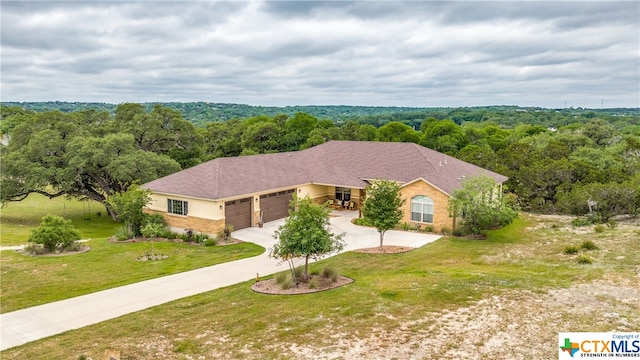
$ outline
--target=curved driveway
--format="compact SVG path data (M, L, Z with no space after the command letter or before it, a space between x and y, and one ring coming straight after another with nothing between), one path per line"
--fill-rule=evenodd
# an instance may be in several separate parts
M277 261L268 257L268 250L261 255L136 283L12 312L0 315L0 351L67 331L90 325L182 298L254 279L257 272L262 276L285 270L285 265L277 266ZM375 229L355 226L349 222L358 212L339 211L331 219L333 233L346 232L345 240L346 244L344 251L377 246L379 242L379 237ZM233 233L234 238L258 244L268 249L275 243L273 233L285 220L278 220L267 224L262 228L246 228ZM385 236L384 245L397 245L419 247L439 239L438 235L393 231L388 231Z

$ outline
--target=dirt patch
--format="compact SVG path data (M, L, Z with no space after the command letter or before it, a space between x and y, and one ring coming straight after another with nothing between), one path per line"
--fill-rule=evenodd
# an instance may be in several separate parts
M112 237L107 240L112 243L136 243L159 242L164 242L183 243L181 244L200 246L204 243L190 242L186 242L181 239L171 239L159 237L151 238L133 238L125 240L119 240L114 237ZM232 245L236 244L243 243L243 241L233 238L230 240L225 242L223 241L217 241L216 246Z
M80 254L85 253L92 249L88 246L82 246L77 249L69 251L65 250L64 252L60 253L49 253L51 252L43 253L39 253L35 254L27 251L23 249L17 250L15 251L21 254L26 256L39 257L55 257L68 256Z
M311 346L306 344L294 344L283 346L281 350L292 358L305 359L452 359L549 359L557 355L558 331L599 331L605 323L608 331L624 332L637 331L640 325L637 309L640 302L640 290L636 284L616 285L600 282L595 282L590 284L581 284L564 289L557 289L544 293L521 290L510 291L483 299L471 305L438 313L425 313L412 320L399 321L397 327L376 327L355 338L341 332L340 326L330 325L327 331L334 333L335 340L332 345ZM389 318L389 314L379 312L376 316ZM512 345L527 343L526 347Z
M351 283L355 280L344 276L338 276L337 281L331 281L331 279L323 277L319 275L311 275L309 282L301 282L287 289L283 289L282 285L277 283L276 279L271 279L258 282L252 285L251 289L256 292L260 293L278 295L291 295L312 293L334 289ZM316 284L311 287L310 284Z
M638 311L640 303L640 284L636 282L610 283L603 280L545 291L509 290L497 295L490 296L468 305L437 312L414 313L409 307L405 309L406 318L397 318L383 310L371 316L385 318L383 322L386 326L365 327L354 334L354 330L319 316L308 321L328 322L321 331L323 340L307 342L303 337L300 342L292 341L260 344L267 350L277 350L281 358L319 360L349 359L354 360L383 359L420 359L424 360L449 359L472 360L555 359L558 355L558 333L569 331L606 331L633 332L640 329L640 318ZM250 343L235 343L233 337L226 333L206 330L195 336L206 340L204 355L189 357L195 359L232 359L242 357L248 359L261 359L265 356ZM175 341L160 335L154 335L136 343L138 347L154 354L143 358L182 359L185 355L174 353ZM239 348L242 355L232 355Z
M137 258L138 261L154 261L166 259L170 256L162 254L158 254L156 255L147 255Z
M364 248L355 250L352 251L356 252L374 254L391 254L408 252L416 249L413 247L401 246L385 245L381 247Z
M245 242L237 239L232 239L226 242L222 241L218 241L216 244L216 246L221 246L238 244L243 243Z

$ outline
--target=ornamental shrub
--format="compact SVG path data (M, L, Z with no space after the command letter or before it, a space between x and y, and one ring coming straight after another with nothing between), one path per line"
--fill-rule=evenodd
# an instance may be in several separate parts
M41 224L35 229L34 229L29 237L28 241L36 244L40 244L50 252L54 252L57 250L62 251L72 246L75 241L80 239L80 234L78 230L73 227L71 220L67 220L61 217L53 215L47 215L42 218Z
M118 241L124 241L133 238L133 234L129 229L128 227L123 225L117 228L114 235Z
M143 226L140 230L143 237L148 238L154 238L158 237L162 234L164 230L164 226L163 224L153 223L150 222Z
M144 214L143 223L143 225L152 224L158 224L162 226L162 227L166 226L166 223L164 217L159 214L156 213L152 214Z
M338 279L338 273L334 268L328 267L326 267L323 269L322 276L325 278L329 279L333 282L336 282Z

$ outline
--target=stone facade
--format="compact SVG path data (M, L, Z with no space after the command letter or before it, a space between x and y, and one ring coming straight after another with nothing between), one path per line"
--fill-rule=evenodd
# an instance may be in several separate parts
M159 214L163 216L167 225L172 228L181 229L194 229L194 231L208 234L215 235L220 231L224 229L225 223L225 219L219 220L204 219L199 217L176 215L161 211L145 209L145 212L151 214Z
M441 232L443 228L453 229L453 218L449 216L447 208L449 196L423 180L418 180L404 186L401 190L401 195L406 200L403 206L403 219L400 221L417 225L429 225L433 226L435 232ZM412 197L422 195L427 196L433 200L434 206L433 223L431 224L411 221L411 201Z

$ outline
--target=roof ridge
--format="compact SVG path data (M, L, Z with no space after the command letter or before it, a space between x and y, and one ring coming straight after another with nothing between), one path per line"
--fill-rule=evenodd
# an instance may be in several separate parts
M425 153L424 149L426 149L430 150L439 154L442 154L438 152L425 146L420 145L412 142L413 147L416 149L420 157L424 158L425 161L430 164L430 165L435 167L434 165Z

